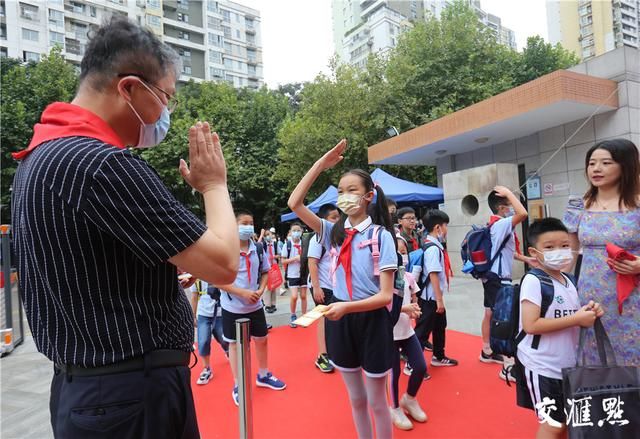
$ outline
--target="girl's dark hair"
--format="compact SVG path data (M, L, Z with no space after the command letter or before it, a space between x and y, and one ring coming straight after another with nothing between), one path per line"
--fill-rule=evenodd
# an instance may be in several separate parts
M340 177L342 178L348 175L354 175L359 177L367 193L375 190L376 200L369 205L367 212L372 219L373 224L381 225L391 233L392 237L395 237L395 232L392 220L388 210L388 202L383 190L379 186L375 186L370 174L360 169L354 169L347 172ZM347 216L341 212L341 218L333 227L331 233L331 241L333 245L340 246L344 241L346 234L344 226ZM397 245L394 238L393 242Z
M621 210L623 206L629 209L634 209L639 207L638 198L640 194L640 162L638 149L634 143L626 139L615 139L600 142L590 148L585 157L585 172L588 180L588 169L592 154L595 150L602 149L608 151L611 155L613 160L621 166L621 175L619 183L620 191L619 207ZM591 184L584 197L586 207L589 208L596 200L599 189Z

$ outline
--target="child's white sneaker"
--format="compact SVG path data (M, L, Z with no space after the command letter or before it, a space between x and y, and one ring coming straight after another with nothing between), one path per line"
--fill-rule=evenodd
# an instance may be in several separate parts
M412 418L418 422L422 423L426 422L428 418L425 412L423 411L418 402L415 398L411 398L406 394L404 394L399 403L400 407L401 408L407 411L407 412Z
M402 407L394 408L389 408L393 424L399 429L404 430L409 430L413 429L413 423L408 419L403 410Z

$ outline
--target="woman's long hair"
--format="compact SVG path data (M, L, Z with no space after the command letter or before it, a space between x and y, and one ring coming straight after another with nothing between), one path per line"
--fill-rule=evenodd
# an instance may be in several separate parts
M391 233L392 237L395 237L395 233L393 223L387 207L387 199L381 187L375 185L370 175L365 171L358 169L353 169L342 175L341 178L347 175L354 175L359 177L365 189L365 194L375 190L376 200L368 206L367 212L372 219L373 224L381 225ZM344 226L347 216L341 212L341 218L334 226L331 233L331 241L333 245L340 246L344 241L346 234Z
M640 166L639 151L634 143L626 139L614 139L600 142L590 148L585 157L585 171L588 180L588 169L592 154L595 150L602 149L608 151L611 155L613 160L621 166L621 175L619 183L620 193L619 208L625 207L629 209L634 209L639 207L638 198L640 194ZM599 189L590 183L590 187L587 191L584 197L586 207L589 208L596 200Z

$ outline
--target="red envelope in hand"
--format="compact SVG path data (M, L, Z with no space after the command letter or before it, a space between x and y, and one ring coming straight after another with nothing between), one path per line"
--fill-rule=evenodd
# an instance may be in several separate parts
M619 314L622 314L623 302L628 298L631 293L638 285L638 278L634 275L629 275L617 274L616 280L617 284L617 297ZM622 248L611 243L606 243L606 250L609 258L619 261L627 260L632 261L637 258ZM612 264L609 263L609 267L613 269Z

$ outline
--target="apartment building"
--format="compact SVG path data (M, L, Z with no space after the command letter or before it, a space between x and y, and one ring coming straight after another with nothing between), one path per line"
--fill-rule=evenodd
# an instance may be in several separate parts
M248 87L256 89L264 84L263 76L260 11L226 0L81 0L0 0L0 56L8 56L22 59L26 62L37 61L54 46L60 46L66 59L78 67L88 43L88 35L106 19L115 14L126 16L146 26L179 53L182 60L182 70L179 80L185 82L192 79L196 81L225 81L236 87Z
M549 33L549 40L553 43L560 43L567 49L573 51L584 61L619 47L626 46L639 49L640 27L640 1L634 0L562 0L547 2L547 17Z
M365 65L368 55L372 53L385 53L397 45L399 36L416 22L430 15L440 17L441 12L452 2L445 0L332 0L333 33L336 52L342 61L361 67ZM478 0L469 0L469 4L473 8L481 22L495 31L496 38L500 43L516 49L515 35L513 31L503 26L500 18L482 10Z

